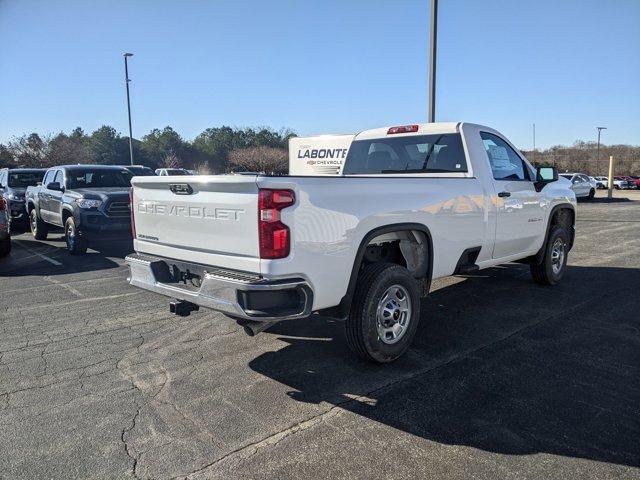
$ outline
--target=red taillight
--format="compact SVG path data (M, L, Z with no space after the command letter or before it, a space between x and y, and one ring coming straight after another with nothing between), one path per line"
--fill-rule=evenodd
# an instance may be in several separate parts
M419 127L418 125L407 125L405 126L398 126L389 128L387 134L391 134L408 133L417 132Z
M130 201L129 208L130 206L131 231L133 240L134 239L136 239L135 219L134 210L133 189L133 187L132 186L129 193Z
M260 189L259 194L258 207L259 239L260 257L264 259L276 259L288 257L290 250L290 229L280 221L280 211L294 204L295 200L294 192L290 190Z

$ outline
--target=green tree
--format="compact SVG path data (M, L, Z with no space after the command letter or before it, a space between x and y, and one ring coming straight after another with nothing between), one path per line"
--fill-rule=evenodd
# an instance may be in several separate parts
M229 162L229 153L235 150L256 147L287 148L289 139L296 134L286 129L275 131L268 128L261 128L257 130L250 128L236 129L226 126L215 128L208 128L196 137L193 143L194 148L204 155L211 171L218 172L223 172L227 170Z
M89 163L90 159L88 150L89 142L89 138L79 126L68 135L62 132L51 139L49 147L48 162L53 165Z
M90 163L103 164L125 165L130 163L129 154L128 138L123 138L112 126L103 125L91 134L88 140L88 147L87 151Z
M192 164L194 161L194 149L188 142L184 141L177 132L168 126L163 129L154 129L142 138L140 148L144 156L144 161L151 166L159 166L169 157L183 164Z

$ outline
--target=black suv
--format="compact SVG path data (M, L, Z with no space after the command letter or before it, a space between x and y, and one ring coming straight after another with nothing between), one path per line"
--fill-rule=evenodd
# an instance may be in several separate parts
M42 181L46 169L40 169L20 168L10 169L6 168L0 170L0 197L4 198L6 202L6 208L9 224L13 223L15 225L22 223L26 226L28 218L25 206L25 193L28 186L35 186Z
M37 239L46 239L50 226L63 227L67 248L71 254L85 253L88 242L95 240L131 239L130 206L129 190L132 173L124 167L92 165L74 165L49 168L45 175L41 186L27 188L26 199L32 234Z

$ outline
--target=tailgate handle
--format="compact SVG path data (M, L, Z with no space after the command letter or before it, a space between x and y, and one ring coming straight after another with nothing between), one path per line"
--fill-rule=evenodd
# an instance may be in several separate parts
M174 194L179 195L189 195L193 194L193 191L192 187L188 184L169 184L169 188Z

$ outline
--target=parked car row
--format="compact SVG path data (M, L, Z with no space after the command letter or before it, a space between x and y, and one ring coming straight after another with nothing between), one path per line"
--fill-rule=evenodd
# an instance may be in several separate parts
M575 192L577 198L585 198L592 199L595 195L595 189L607 189L609 186L609 179L605 176L600 176L592 177L582 173L574 173L566 172L559 175L570 181L572 190ZM640 188L640 177L636 176L614 176L613 181L613 188L618 190L623 189L636 189Z
M614 189L636 189L640 188L640 177L636 176L614 176Z

